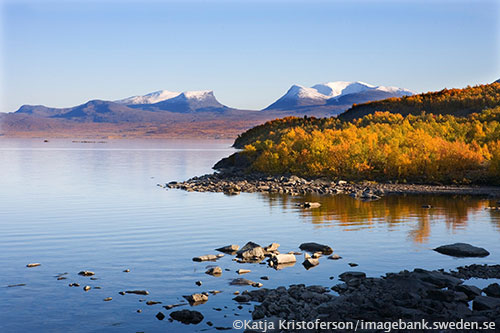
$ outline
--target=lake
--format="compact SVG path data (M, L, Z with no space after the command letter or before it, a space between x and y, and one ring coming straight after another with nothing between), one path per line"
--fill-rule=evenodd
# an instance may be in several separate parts
M463 196L389 196L373 202L363 202L347 196L322 197L318 196L293 197L255 193L230 196L219 193L198 193L164 189L156 185L209 173L214 163L233 152L230 141L140 140L108 140L104 142L75 142L71 140L11 139L0 139L0 307L0 331L5 332L57 332L216 331L215 327L230 327L234 319L249 319L253 306L245 305L239 310L232 292L254 288L228 285L238 267L253 270L243 277L262 283L268 288L297 283L316 284L330 287L338 283L338 274L352 269L347 263L360 264L354 270L365 271L369 277L418 267L428 269L449 269L473 263L500 264L500 212L484 210L496 200ZM228 254L216 263L225 270L220 278L204 274L209 263L192 262L194 256L216 253L215 248L230 244L244 245L248 240L267 245L273 242L281 243L280 252L296 251L302 242L317 242L330 245L343 259L335 261L321 258L319 266L306 271L299 261L293 266L277 271L265 265L235 263ZM161 306L183 302L183 295L218 289L220 294L210 295L207 303L194 307L206 317L202 324L188 326L167 320L169 311ZM486 248L492 254L485 258L456 259L431 251L437 246L455 242L465 242ZM320 209L305 210L295 206L304 200L322 202ZM117 292L132 289L146 289L150 295L121 295ZM97 280L77 275L80 270L95 271ZM162 322L154 317L160 310L167 316ZM27 268L26 263L42 263L39 267ZM486 287L487 281L475 280L475 284ZM144 303L150 300L163 303L149 306ZM86 284L93 288L87 292L82 289ZM68 287L73 282L79 283L81 287ZM214 327L207 326L206 321L213 321ZM67 279L57 280L62 272ZM261 280L261 276L269 276L269 281ZM421 208L429 203L433 209ZM201 287L194 283L199 280L203 282Z

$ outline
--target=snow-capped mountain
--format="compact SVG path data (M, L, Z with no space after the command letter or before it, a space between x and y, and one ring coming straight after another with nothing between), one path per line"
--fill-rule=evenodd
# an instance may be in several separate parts
M182 93L175 97L150 105L151 109L166 110L173 112L183 112L181 113L197 111L223 111L229 109L229 108L221 104L215 97L213 91L207 90L202 91L187 91Z
M307 107L327 105L346 105L356 103L362 103L378 99L382 99L392 97L400 97L404 95L411 95L414 93L409 90L396 87L376 86L361 82L334 81L315 85L309 88L298 85L294 85L289 89L285 95L266 108L266 110L290 110Z
M152 104L176 97L181 93L177 92L174 92L166 90L160 90L144 95L133 96L127 98L114 101L116 103L128 105L143 104Z

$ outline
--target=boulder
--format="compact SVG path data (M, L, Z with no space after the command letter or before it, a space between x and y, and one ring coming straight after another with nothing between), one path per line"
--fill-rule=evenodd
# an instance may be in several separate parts
M500 286L498 283L495 283L491 284L487 287L483 289L483 290L487 296L493 297L500 298Z
M439 252L439 253L456 257L484 257L489 255L490 253L486 250L484 248L476 247L466 243L453 243L455 244L444 245L434 249L434 251Z
M196 293L191 295L183 296L190 304L199 304L208 301L208 295L200 293Z
M233 243L232 245L228 245L223 247L217 248L216 251L227 253L231 254L239 250L239 245L235 245Z
M355 278L358 279L362 279L366 278L366 274L364 272L350 271L349 272L345 272L339 275L339 279L342 281L346 282L350 280Z
M319 261L318 259L308 258L310 259L305 259L303 263L301 264L307 269L309 269L318 265L319 265Z
M171 312L170 315L171 318L184 324L199 324L204 318L204 317L200 312L191 310L183 309L185 310L175 311Z
M222 274L222 270L221 267L217 266L216 267L212 267L208 269L205 273L211 275L216 276L220 276Z
M326 255L332 254L333 253L333 249L331 247L313 242L308 242L310 243L302 243L299 247L301 250L310 252L311 253L320 252Z
M252 242L248 242L245 246L238 251L237 252L237 256L240 258L247 260L257 260L261 259L265 257L265 252L263 248L258 244Z
M486 296L478 296L473 300L472 308L476 311L489 310L494 309L498 307L500 307L500 299Z
M296 262L296 258L294 254L279 254L270 258L270 263L274 264L271 266L276 266L282 264L290 263L294 263Z

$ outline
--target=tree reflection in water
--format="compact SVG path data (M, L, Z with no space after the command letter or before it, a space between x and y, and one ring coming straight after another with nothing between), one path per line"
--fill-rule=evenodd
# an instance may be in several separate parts
M443 221L451 232L466 228L470 220L476 218L478 214L482 214L481 218L487 217L497 231L500 232L500 211L485 210L489 207L497 205L497 201L468 196L424 195L389 195L375 201L366 201L358 200L346 195L326 196L311 195L301 196L294 196L274 194L259 194L266 198L271 206L281 205L285 209L294 209L302 218L318 227L342 226L345 231L371 228L381 223L387 226L388 231L394 230L397 225L412 223L409 238L418 243L426 243L429 238L433 224ZM314 209L302 209L295 206L303 201L316 201L321 203L321 207ZM422 208L430 204L432 208Z

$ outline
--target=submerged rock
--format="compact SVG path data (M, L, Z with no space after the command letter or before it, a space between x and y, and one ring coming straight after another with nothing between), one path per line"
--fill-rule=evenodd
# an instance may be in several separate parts
M86 271L87 270L83 271L81 271L77 274L79 275L86 276L91 276L95 275L95 273L91 271Z
M303 202L305 203L300 203L296 205L303 208L318 208L322 205L318 202Z
M239 250L239 245L237 245L231 244L233 245L229 245L219 248L217 248L216 251L227 253L231 254Z
M438 252L442 254L458 257L484 257L489 255L490 253L486 250L484 248L476 247L466 243L453 243L455 244L444 245L434 249L434 251Z
M191 310L188 310L184 309L186 310L175 311L169 314L171 318L184 324L197 324L201 322L204 318L204 317L200 312Z
M223 256L223 254L216 255L208 254L210 255L206 255L195 257L191 260L198 262L209 261L215 261Z
M41 264L39 263L30 263L25 266L29 268L41 266Z
M130 294L145 295L149 295L149 292L145 290L129 290L125 291L126 294Z
M222 275L222 271L221 267L217 266L216 267L212 267L208 269L205 273L209 275L215 276L219 276Z
M313 242L308 242L310 243L302 243L299 247L301 250L310 252L311 253L320 252L326 255L332 254L333 253L333 249L331 247Z

